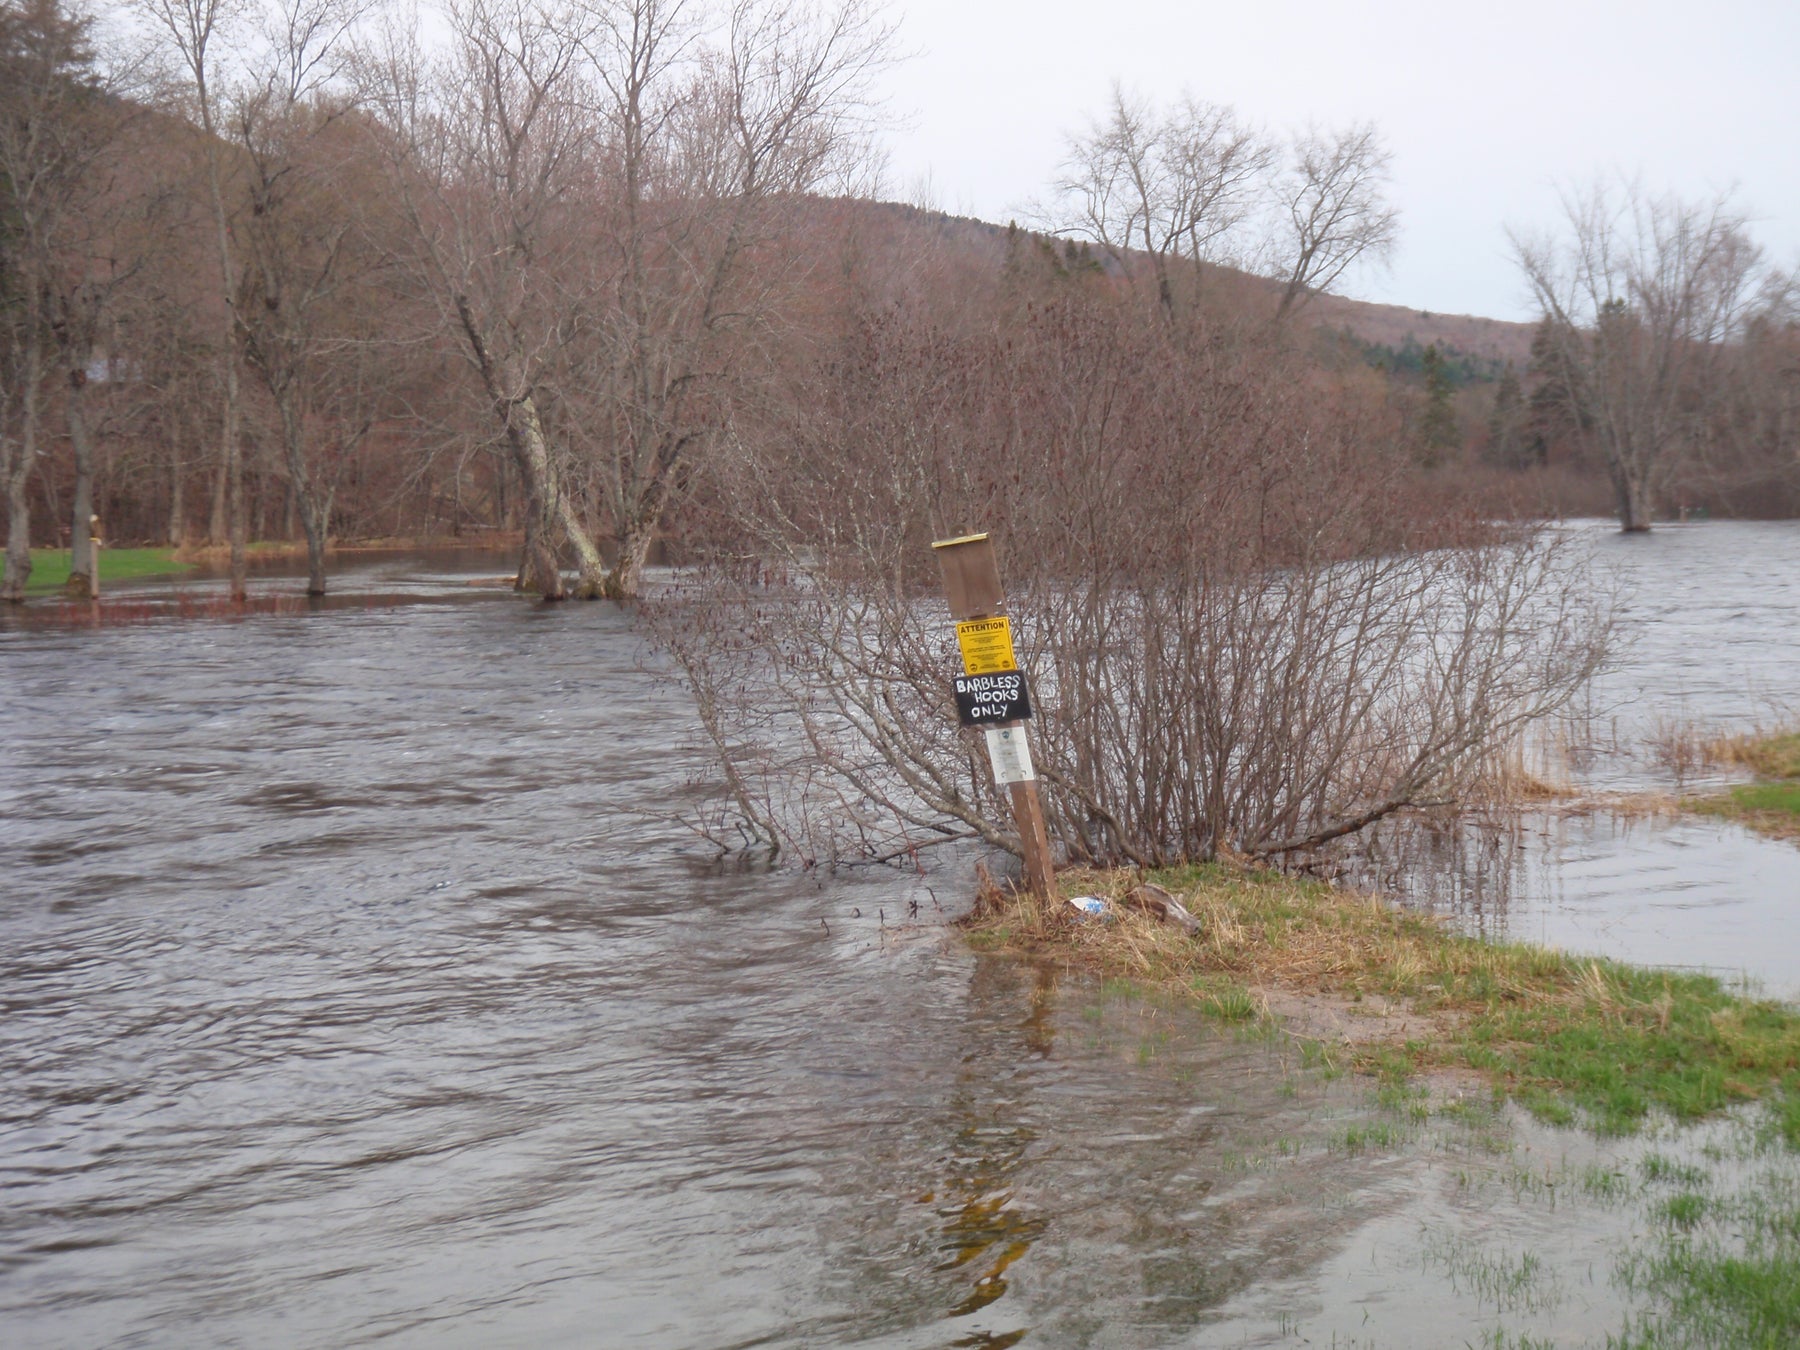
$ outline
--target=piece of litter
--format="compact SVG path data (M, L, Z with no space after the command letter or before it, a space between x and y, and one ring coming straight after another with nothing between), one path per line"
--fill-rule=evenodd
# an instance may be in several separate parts
M1068 903L1084 918L1097 918L1110 920L1112 916L1108 903L1100 897L1089 895L1069 898Z

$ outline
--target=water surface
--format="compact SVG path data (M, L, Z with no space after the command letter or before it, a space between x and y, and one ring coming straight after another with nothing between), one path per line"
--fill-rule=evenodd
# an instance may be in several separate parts
M11 623L0 631L0 1322L9 1345L237 1345L862 1346L1447 1344L1497 1331L1601 1339L1631 1302L1607 1274L1642 1216L1605 1209L1573 1219L1554 1188L1508 1182L1619 1153L1505 1116L1437 1128L1304 1061L1301 1049L1014 962L972 956L937 926L969 890L958 870L821 877L722 868L694 824L712 771L679 688L609 605L537 606L507 595L494 558L355 561L326 607L297 600L237 621L196 616L216 580L127 589L142 624ZM1404 882L1483 930L1792 980L1800 926L1792 849L1707 825L1543 821L1500 846L1458 835ZM1744 719L1786 692L1795 621L1763 574L1800 561L1793 527L1714 525L1595 545L1636 571L1636 651L1602 692L1624 749L1593 771L1626 782L1655 776L1630 750L1634 727L1673 701ZM1463 1253L1532 1248L1585 1276L1505 1306L1484 1296Z

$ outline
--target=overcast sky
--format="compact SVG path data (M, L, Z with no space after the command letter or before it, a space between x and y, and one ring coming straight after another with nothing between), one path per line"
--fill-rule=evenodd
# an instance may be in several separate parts
M1226 104L1270 130L1374 120L1393 151L1393 197L1401 212L1402 236L1390 271L1354 274L1345 289L1354 296L1442 312L1530 318L1525 294L1508 259L1505 227L1546 227L1556 220L1558 187L1611 171L1636 175L1652 190L1700 194L1732 188L1764 245L1787 267L1800 261L1800 0L1713 0L1709 3L1514 0L1506 5L1272 0L1219 4L1155 0L894 0L903 46L915 54L888 77L892 111L908 123L890 134L889 195L911 200L924 184L938 208L1002 222L1047 190L1061 156L1064 135L1102 107L1113 79L1161 102L1183 93Z

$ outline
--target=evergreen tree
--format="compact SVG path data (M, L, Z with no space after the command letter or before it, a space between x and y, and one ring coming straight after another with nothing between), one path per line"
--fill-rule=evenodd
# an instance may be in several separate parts
M1516 471L1542 462L1546 445L1542 436L1528 436L1527 413L1520 380L1509 361L1496 388L1489 416L1484 460L1497 467Z
M1452 385L1445 363L1436 346L1432 344L1425 349L1420 361L1425 381L1426 401L1420 424L1420 431L1424 449L1424 461L1427 467L1434 467L1442 461L1444 452L1460 446L1461 438L1455 411L1451 403Z
M1536 384L1529 398L1525 423L1526 457L1540 463L1546 462L1549 443L1557 438L1582 434L1591 428L1581 376L1566 355L1571 345L1555 328L1553 320L1545 317L1534 332L1528 372Z

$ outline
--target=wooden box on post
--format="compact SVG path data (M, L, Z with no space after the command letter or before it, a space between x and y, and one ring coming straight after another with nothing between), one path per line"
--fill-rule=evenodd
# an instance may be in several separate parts
M1004 611L1004 599L994 545L989 534L981 533L933 543L933 548L942 572L944 587L952 618L960 620L993 616Z

